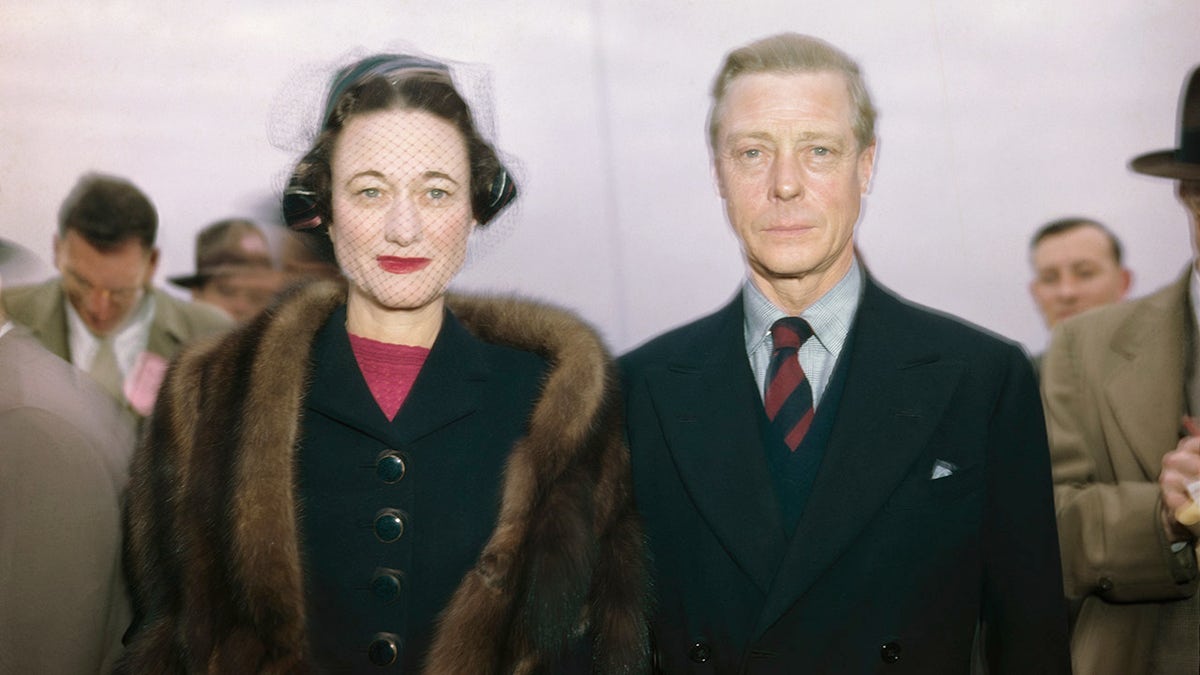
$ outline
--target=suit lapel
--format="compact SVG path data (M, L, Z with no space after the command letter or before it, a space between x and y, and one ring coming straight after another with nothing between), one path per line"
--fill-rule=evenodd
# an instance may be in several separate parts
M663 371L651 376L649 383L668 447L685 486L700 513L735 560L765 593L768 589L784 550L786 538L763 451L757 420L762 406L745 350L742 323L742 307L740 295L730 305L708 319L708 325L695 334L692 344Z
M174 306L162 297L164 293L156 289L150 289L155 301L154 315L151 322L146 350L170 360L184 340L186 329L182 324L182 319L177 313Z
M853 330L841 358L849 358L846 382L828 445L810 497L761 614L757 630L764 631L784 614L865 529L910 469L936 427L962 373L964 363L944 360L939 354L924 346L921 336L913 334L904 316L909 310L868 278Z
M71 357L69 345L65 295L61 289L61 279L57 277L40 285L32 297L36 298L32 304L35 309L27 325L29 329L37 338L45 348L70 363Z
M1190 343L1187 321L1191 315L1187 295L1190 269L1184 278L1142 306L1142 310L1132 315L1114 334L1111 347L1116 364L1104 386L1106 400L1116 428L1150 480L1156 480L1161 470L1161 456L1176 445L1181 417L1185 409L1184 400L1185 375ZM1159 382L1167 384L1148 392L1144 382Z

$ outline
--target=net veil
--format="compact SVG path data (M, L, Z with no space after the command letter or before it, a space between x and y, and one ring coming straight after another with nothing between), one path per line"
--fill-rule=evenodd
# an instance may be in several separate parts
M287 224L309 237L329 237L340 267L352 286L382 306L401 309L420 305L439 296L468 261L478 261L510 231L516 220L513 204L521 180L514 177L515 162L496 148L493 97L487 67L447 61L405 47L376 54L358 50L323 66L306 66L276 95L267 129L271 143L294 157L294 163L276 179Z

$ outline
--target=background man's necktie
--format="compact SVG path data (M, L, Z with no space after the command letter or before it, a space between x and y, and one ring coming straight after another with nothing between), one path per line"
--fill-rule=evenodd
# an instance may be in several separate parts
M91 377L101 384L103 388L119 401L124 401L123 388L124 379L117 362L112 338L101 339L97 353L88 372Z
M771 329L774 347L767 374L767 383L764 399L767 416L790 450L796 451L812 423L814 413L811 387L798 359L798 349L813 333L811 328L804 320L797 317L786 317L775 322Z

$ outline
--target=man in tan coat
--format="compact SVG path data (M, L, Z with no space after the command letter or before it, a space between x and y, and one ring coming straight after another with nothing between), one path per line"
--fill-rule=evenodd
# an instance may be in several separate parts
M38 673L108 673L121 649L120 638L132 618L121 575L120 496L134 440L131 420L120 412L118 405L84 374L43 348L29 331L8 321L0 308L0 675ZM8 246L0 239L0 264Z
M1200 416L1200 340L1196 340L1200 289L1200 244L1195 259L1176 282L1140 300L1098 309L1063 322L1057 329L1044 361L1042 382L1054 472L1061 549L1067 597L1080 606L1071 643L1075 672L1090 675L1144 675L1200 672L1200 598L1197 594L1196 528L1189 529L1176 521L1175 510L1186 504L1185 484L1200 479L1200 442L1183 423L1184 415ZM1200 67L1192 73L1184 98L1179 149L1140 156L1130 164L1136 172L1178 180L1177 193L1190 214L1193 243L1200 242Z

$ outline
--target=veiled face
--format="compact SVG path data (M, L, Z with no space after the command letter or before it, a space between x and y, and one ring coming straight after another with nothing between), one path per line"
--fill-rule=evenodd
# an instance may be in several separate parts
M331 160L332 223L329 230L339 265L349 281L351 294L386 309L418 310L442 299L447 286L464 264L468 237L474 226L470 196L470 167L464 137L450 122L419 110L392 109L353 116L345 125L335 145Z

